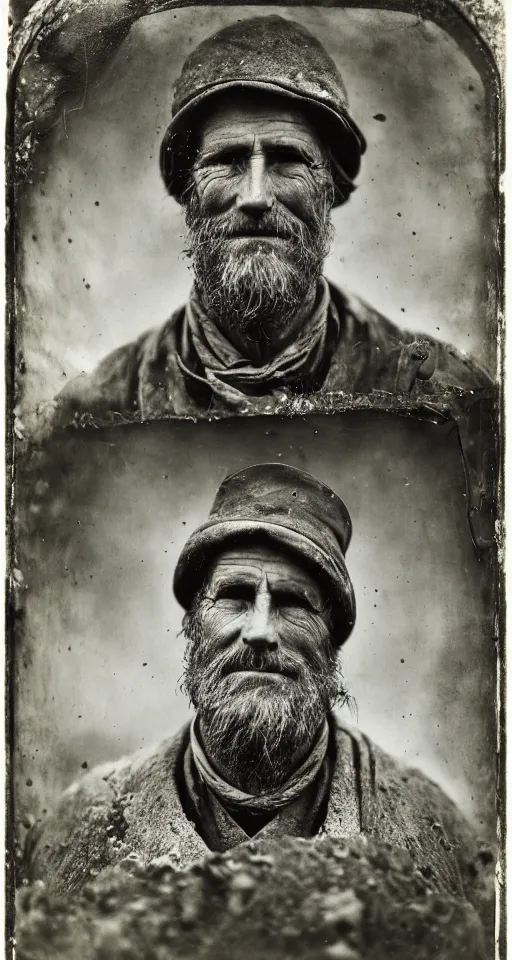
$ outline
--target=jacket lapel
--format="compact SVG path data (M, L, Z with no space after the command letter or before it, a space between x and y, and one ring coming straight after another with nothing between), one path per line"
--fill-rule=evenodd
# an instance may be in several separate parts
M355 762L353 743L349 734L335 718L336 755L330 788L329 798L326 816L321 832L336 839L344 839L359 834L362 828L360 794L357 768Z
M163 742L153 752L132 765L129 776L123 786L127 796L124 814L127 825L125 841L134 852L146 863L158 857L168 856L178 869L184 869L210 852L191 821L186 818L180 799L176 778L176 771L187 742L189 725L187 724L176 736Z

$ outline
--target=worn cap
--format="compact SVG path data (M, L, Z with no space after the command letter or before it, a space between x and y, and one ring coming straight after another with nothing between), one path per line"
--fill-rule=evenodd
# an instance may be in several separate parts
M338 69L319 41L305 28L276 15L247 19L224 28L198 45L185 61L176 85L172 111L172 120L161 145L160 166L168 191L180 202L195 155L194 114L206 99L229 89L255 89L291 98L307 110L322 140L331 152L336 192L335 206L344 202L354 188L353 181L360 168L360 158L366 147L365 138L349 115L347 93Z
M251 466L225 479L218 490L208 520L193 533L185 545L179 558L174 577L174 592L180 604L188 610L202 585L215 557L230 546L254 537L289 552L300 559L316 576L332 609L334 643L340 646L347 640L355 622L355 599L352 585L345 563L345 554L350 541L352 528L349 514L344 503L328 486L301 470L279 463L265 463Z

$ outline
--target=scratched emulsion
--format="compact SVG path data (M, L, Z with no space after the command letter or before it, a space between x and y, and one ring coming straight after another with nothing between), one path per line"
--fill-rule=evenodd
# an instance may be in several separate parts
M493 829L495 760L493 602L488 562L474 552L467 523L464 478L455 429L388 415L354 413L310 418L251 418L208 423L174 422L74 432L52 451L50 472L38 471L38 483L32 489L31 537L22 556L26 612L24 635L20 630L17 665L17 815L27 822L53 803L57 792L94 764L146 746L177 729L191 714L179 687L184 641L180 634L181 611L172 594L172 577L178 553L195 526L205 519L217 487L225 475L257 461L281 461L311 471L343 497L352 516L354 532L347 559L357 598L357 625L343 652L344 673L358 712L349 717L386 749L433 775L467 812Z
M227 473L258 460L281 460L309 470L334 487L347 503L355 525L348 560L358 599L358 622L344 654L345 676L358 708L357 722L382 746L432 774L467 812L491 827L494 809L494 608L488 562L475 554L467 525L464 480L455 430L390 417L354 414L343 417L160 424L78 432L57 451L49 474L40 471L18 495L23 515L19 589L27 610L17 652L17 816L26 822L52 804L58 791L96 762L142 747L175 729L190 713L178 688L183 650L179 609L172 595L172 575L178 552L192 528L205 517L217 485ZM495 370L496 321L492 135L485 92L479 75L447 33L412 16L383 11L271 8L308 25L336 59L346 80L354 115L369 140L358 190L347 206L335 212L336 239L327 272L335 281L357 292L399 324L449 340ZM25 353L25 409L48 399L79 370L88 370L110 350L164 319L186 297L190 283L180 210L165 193L158 171L158 147L170 114L171 88L185 55L200 39L234 19L265 12L265 8L192 8L145 18L135 26L102 79L85 88L82 109L64 114L39 155L39 176L25 195L20 215L24 269L19 281L19 334Z
M496 370L495 228L491 198L494 163L488 99L481 78L452 37L438 27L415 16L387 11L272 8L277 13L300 20L320 38L345 77L354 116L369 140L357 191L348 205L334 212L336 238L326 271L336 282L359 294L399 324L449 340ZM82 108L64 113L38 154L40 177L26 193L20 220L24 261L18 305L20 343L25 353L24 409L53 396L76 372L92 369L103 355L152 326L159 325L186 297L191 284L180 208L166 195L158 170L158 148L170 115L172 86L186 54L207 35L234 19L266 12L263 7L198 7L150 16L138 21L101 79L84 88Z

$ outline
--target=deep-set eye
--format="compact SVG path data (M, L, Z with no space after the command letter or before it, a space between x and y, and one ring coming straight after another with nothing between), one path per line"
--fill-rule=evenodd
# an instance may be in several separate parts
M219 165L228 166L237 169L244 169L247 163L247 152L244 148L228 147L209 157L209 163L213 165Z
M274 593L273 596L274 602L277 607L283 607L300 609L311 610L311 605L305 596L286 590L281 590Z
M214 601L225 600L244 603L249 602L254 599L254 592L252 588L246 585L240 584L224 584L216 592Z
M270 148L267 152L267 159L269 163L276 165L301 164L309 164L307 159L297 148L286 146Z

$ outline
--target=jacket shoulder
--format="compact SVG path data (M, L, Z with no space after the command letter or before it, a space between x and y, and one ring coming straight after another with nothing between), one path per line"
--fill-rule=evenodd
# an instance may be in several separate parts
M392 348L413 340L415 336L397 325L355 293L342 289L329 281L329 286L332 300L336 306L340 315L345 317L350 327L355 328L348 332L356 336L363 334L364 338L372 342L385 344Z
M27 836L24 857L24 872L29 882L42 879L52 891L59 893L77 890L107 866L117 862L131 851L124 839L128 828L124 813L133 793L145 786L158 769L179 751L183 738L183 730L176 735L135 754L96 767L65 790L53 810L42 822L35 825Z
M123 767L128 765L125 760L112 764L105 764L95 768L64 791L52 812L40 823L36 824L28 834L25 847L25 873L29 881L44 880L50 889L59 893L75 890L107 865L106 846L116 798L113 780L122 774Z
M363 758L363 764L367 769L369 784L373 792L384 794L398 794L413 801L419 815L427 815L429 819L435 821L436 815L452 827L456 827L472 836L476 833L475 828L437 783L420 769L409 765L386 751L370 739L366 734L342 721L338 721L338 728L340 732L348 733L357 744L358 751Z
M94 417L104 415L110 412L135 411L137 403L138 370L146 342L155 332L148 331L135 341L125 344L108 354L91 373L82 373L73 378L58 394L56 400L56 413L63 426L78 417L88 414Z
M429 394L453 388L461 390L489 389L493 386L492 379L486 370L472 358L452 345L425 333L401 328L361 298L351 292L341 290L330 282L331 296L340 314L346 318L350 338L365 344L379 356L384 369L395 356L397 384L408 391L418 378L417 388L420 392Z
M72 379L58 394L55 402L56 408L55 415L59 426L66 426L77 418L86 415L93 417L105 417L111 414L132 414L137 413L140 366L146 358L158 355L159 345L163 339L172 338L174 330L182 313L181 307L161 326L149 329L136 339L117 348L106 356L91 373L82 373Z
M404 809L410 811L412 822L424 832L431 866L440 868L443 853L453 856L456 862L462 890L481 918L488 941L492 941L494 925L496 842L480 832L437 783L420 770L401 763L372 744L375 762L377 792L387 788L391 803L400 802L400 790L405 800ZM387 802L382 809L389 809Z
M441 788L423 772L400 761L375 744L366 734L338 720L338 736L350 735L360 758L361 785L363 798L362 809L366 810L368 832L384 841L408 848L422 868L446 881L456 880L481 917L488 932L493 924L495 851L493 842L479 832ZM456 877L447 872L447 865L452 859L456 865Z

